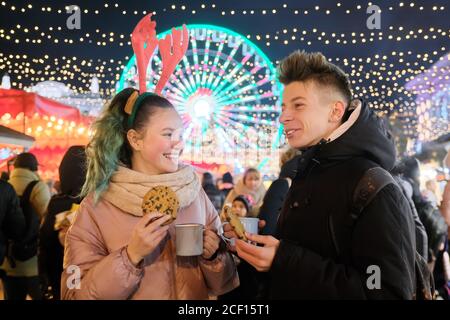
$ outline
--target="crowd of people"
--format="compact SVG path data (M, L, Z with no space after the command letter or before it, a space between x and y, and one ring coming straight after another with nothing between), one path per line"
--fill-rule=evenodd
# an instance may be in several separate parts
M428 181L425 188L421 188L420 165L414 157L397 160L392 135L364 102L352 99L350 83L345 73L318 53L295 52L282 61L279 68L279 78L284 85L281 121L290 148L280 157L280 176L265 189L260 170L248 167L239 178L228 172L218 177L207 171L200 177L193 167L178 161L185 145L182 138L183 122L173 105L164 97L148 92L139 95L135 89L127 88L116 95L92 127L94 133L88 146L74 146L68 149L60 165L56 195L38 176L38 162L33 154L25 152L17 156L7 182L7 174L0 180L0 268L5 300L37 299L230 299L419 299L422 288L417 280L419 263L424 260L436 290L431 298L449 299L449 267L450 183L442 193L436 181ZM144 215L141 207L142 199L149 189L160 185L169 186L177 196L180 208L176 220L176 224L195 223L203 225L203 251L200 256L180 257L176 255L175 224L169 223L170 216L155 212ZM226 204L239 217L259 218L259 234L246 234L249 241L240 240L230 225L221 221L220 214ZM80 277L73 281L74 266ZM372 277L375 269L382 270L378 277ZM450 156L443 161L450 170Z

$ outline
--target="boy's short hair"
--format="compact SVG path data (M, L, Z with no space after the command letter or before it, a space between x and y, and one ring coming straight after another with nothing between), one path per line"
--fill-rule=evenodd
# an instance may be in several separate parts
M20 154L15 158L14 165L15 168L21 168L28 169L34 172L38 171L38 163L37 159L34 154L27 152L25 152Z
M304 51L297 50L281 61L278 67L278 74L279 80L282 84L286 85L296 81L304 82L309 81L313 81L317 84L324 86L332 87L338 90L346 100L348 106L352 98L352 95L350 82L347 76L342 69L328 61L325 56L318 52L308 53Z

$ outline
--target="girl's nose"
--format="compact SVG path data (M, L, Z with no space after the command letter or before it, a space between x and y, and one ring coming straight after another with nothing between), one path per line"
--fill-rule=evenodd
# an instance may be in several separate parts
M184 149L185 145L184 140L182 140L181 137L179 141L174 141L173 143L173 147L171 148L179 150Z

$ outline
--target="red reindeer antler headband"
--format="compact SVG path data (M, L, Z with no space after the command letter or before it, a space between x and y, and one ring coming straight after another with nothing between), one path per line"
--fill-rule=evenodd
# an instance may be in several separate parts
M139 83L139 95L135 93L130 96L125 107L125 112L130 115L128 123L130 128L133 123L136 113L140 103L146 95L151 93L147 93L146 80L148 66L158 46L162 60L162 73L155 89L155 94L160 94L174 71L177 65L181 60L187 50L189 43L189 35L186 26L183 24L182 30L176 30L174 27L171 34L166 35L164 39L158 40L156 36L156 22L151 20L152 13L149 13L140 20L132 33L132 37L131 41L133 50L136 56L137 68Z
M139 90L141 94L146 92L146 80L147 68L150 61L157 47L158 43L156 36L156 22L151 20L151 13L142 18L136 26L132 33L131 40L133 50L136 56L137 65L139 81Z

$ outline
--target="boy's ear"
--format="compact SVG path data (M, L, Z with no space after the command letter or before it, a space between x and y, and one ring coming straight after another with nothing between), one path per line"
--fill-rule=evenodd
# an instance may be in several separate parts
M130 145L134 150L138 151L142 150L143 144L143 142L141 138L139 133L135 130L134 129L130 129L127 133L127 139Z
M345 105L343 101L337 101L333 104L329 120L329 122L333 122L333 123L337 122L341 122L342 119L345 113Z

